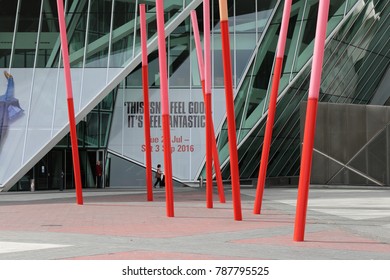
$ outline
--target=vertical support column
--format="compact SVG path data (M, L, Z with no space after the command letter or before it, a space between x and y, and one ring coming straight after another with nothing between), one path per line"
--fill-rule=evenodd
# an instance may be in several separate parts
M221 33L222 39L222 49L224 72L225 91L227 116L229 148L232 189L232 194L235 220L242 220L242 216L240 192L240 188L238 164L238 157L236 133L235 116L234 108L233 89L231 60L228 18L227 1L225 0L219 0Z
M146 15L145 4L140 4L140 25L141 37L142 59L142 77L143 89L144 111L144 128L145 144L146 148L145 151L146 173L147 197L147 201L153 201L152 173L151 147L150 134L150 108L149 104L148 81L148 63L147 42L146 19Z
M204 63L201 44L198 24L196 12L194 9L191 13L191 17L193 29L195 45L196 49L198 64L199 73L201 82L204 102L206 102L205 90L204 69ZM224 203L226 202L223 185L218 152L215 135L213 121L211 118L212 148L212 155L213 159L214 167L216 174L217 184L220 203Z
M174 217L174 204L173 197L172 174L171 146L170 127L169 103L168 96L168 89L166 51L165 37L164 22L164 4L163 0L156 0L157 25L158 37L159 71L160 69L160 91L161 97L162 119L163 137L164 159L164 171L166 191L166 211L168 217Z
M210 5L209 0L203 0L204 34L204 53L205 51L204 59L205 91L206 129L206 200L207 208L213 208L213 190L212 167L212 158L211 125L212 118L211 101L211 59L210 36Z
M312 161L312 155L313 151L318 101L321 80L326 34L327 23L329 10L330 0L320 0L318 14L315 40L311 75L308 100L306 114L305 126L301 162L296 213L294 233L294 241L303 241L304 239L307 209L310 178Z
M77 204L82 205L83 203L82 189L80 169L80 165L78 149L78 141L77 137L73 98L71 77L68 47L68 42L66 32L66 27L64 13L63 0L57 0L58 15L59 21L62 53L64 68L64 72L66 84L67 101L68 109L68 115L70 127L70 132L72 151L73 167L75 178L76 194L76 198Z
M277 97L279 88L281 73L283 64L283 60L290 16L292 0L285 0L284 8L282 20L280 33L278 41L277 52L274 70L269 106L264 139L262 152L259 173L256 193L254 209L254 214L260 214L261 210L265 182L269 156L270 147L272 139L272 132L275 118Z

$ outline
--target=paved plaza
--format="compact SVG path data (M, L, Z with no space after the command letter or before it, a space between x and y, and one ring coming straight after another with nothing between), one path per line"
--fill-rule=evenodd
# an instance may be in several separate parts
M326 259L343 260L390 260L390 188L326 188L315 186L310 189L305 242L293 242L293 235L297 189L277 187L265 189L262 214L257 216L252 213L255 192L254 188L242 188L241 192L243 221L234 221L230 190L226 187L227 202L223 204L219 203L217 194L214 195L214 209L206 209L204 189L184 187L175 187L174 197L175 203L175 218L166 218L165 189L154 189L154 202L147 202L144 188L120 189L113 188L84 190L84 205L76 205L74 191L44 191L29 193L0 193L0 260L108 260L157 259L170 260L174 259L189 260L236 260L256 259L279 260L322 260Z

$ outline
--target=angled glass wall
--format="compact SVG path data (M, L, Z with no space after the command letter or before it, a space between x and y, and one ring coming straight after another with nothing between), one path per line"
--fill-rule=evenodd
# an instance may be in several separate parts
M35 1L17 0L3 5L1 23L0 63L4 70L13 74L15 85L14 96L19 101L22 112L22 117L6 129L6 137L2 137L0 158L7 162L12 158L11 164L0 171L0 189L8 188L24 173L46 153L49 148L60 142L59 146L67 146L67 138L60 139L66 135L68 124L58 24L56 0L45 0ZM80 123L78 127L80 146L90 149L101 149L107 146L113 106L108 111L103 109L107 96L140 62L138 6L141 2L146 4L148 25L151 32L156 29L155 1L78 0L66 0L65 11L72 74L73 92L76 120ZM183 12L189 15L189 7L196 7L202 2L198 0L188 1L172 0L165 1L166 23L173 29L184 20ZM148 38L152 49L156 48L156 31ZM15 142L22 148L16 150ZM5 91L6 84L0 89Z
M375 93L377 87L389 65L389 37L387 36L389 27L389 1L331 1L331 6L327 31L328 39L326 46L320 96L320 102L335 102L368 104ZM310 73L310 59L313 46L314 30L318 1L293 1L292 15L288 35L288 41L280 88L272 142L268 166L268 177L298 176L299 172L300 146L300 129L299 106L301 101L306 100L309 85ZM236 99L236 104L240 102L240 96L246 96L243 105L247 107L246 118L239 120L241 125L238 129L240 145L239 152L241 178L257 178L265 126L265 121L272 65L275 53L270 53L267 67L267 60L265 54L259 62L258 58L265 50L261 47L271 45L268 40L276 40L277 36L270 36L267 40L267 33L261 44L256 58L253 62L247 78L248 82L244 81ZM224 177L229 177L229 167L224 167ZM275 32L278 28L270 27L266 32ZM257 94L256 88L262 88L265 93ZM275 15L275 25L280 16ZM262 87L259 82L266 79ZM264 74L261 69L269 69ZM221 145L222 151L225 145Z

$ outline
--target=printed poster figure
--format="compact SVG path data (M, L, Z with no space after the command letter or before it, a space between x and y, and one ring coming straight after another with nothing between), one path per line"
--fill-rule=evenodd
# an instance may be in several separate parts
M9 124L16 120L18 118L23 115L23 109L20 107L18 99L14 98L14 80L12 75L5 71L4 70L4 75L7 80L7 88L5 94L0 96L0 147L6 135L8 128Z

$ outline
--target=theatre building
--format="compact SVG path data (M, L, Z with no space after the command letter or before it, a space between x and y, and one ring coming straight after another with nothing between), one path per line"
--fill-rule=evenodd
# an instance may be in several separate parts
M96 188L96 162L102 162L102 187L124 188L145 186L145 150L139 4L146 4L146 16L148 44L150 119L153 168L164 163L159 65L155 0L64 0L65 10L82 183L83 188ZM318 110L311 184L341 185L388 186L390 182L390 35L390 0L330 0ZM56 0L15 0L2 2L0 20L0 191L50 190L71 189L75 187L64 74ZM228 10L239 173L242 184L255 185L258 176L277 46L285 1L271 0L228 0ZM203 6L201 0L164 0L171 135L172 173L176 185L196 185L205 175L205 110L190 12L196 9L203 44ZM305 111L309 88L319 0L293 0L291 10L267 171L267 184L297 185L299 175ZM219 1L210 0L212 87L212 113L222 174L226 182L230 181L229 141L227 127Z

